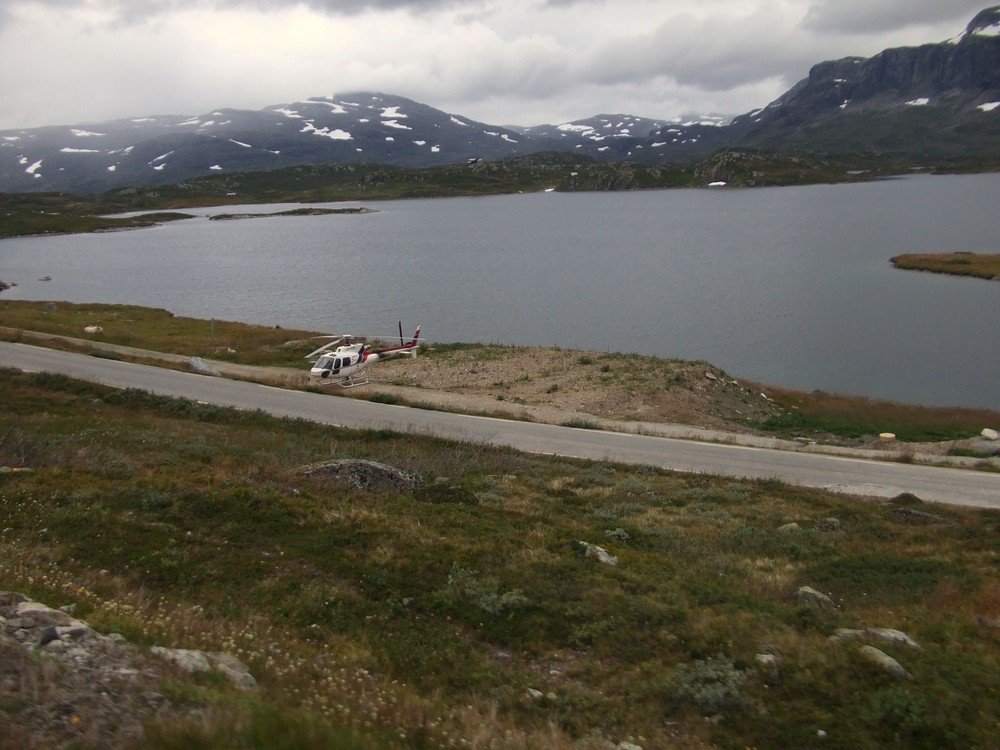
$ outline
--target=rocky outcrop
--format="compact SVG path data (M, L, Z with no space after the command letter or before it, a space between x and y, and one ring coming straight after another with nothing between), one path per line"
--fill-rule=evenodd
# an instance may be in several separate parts
M101 634L71 614L71 607L56 610L18 593L0 592L0 707L1 747L39 748L102 747L141 746L145 720L179 716L189 709L173 705L159 690L159 684L173 664L186 670L176 654L183 653L191 660L226 675L237 688L251 690L256 684L244 665L230 655L160 648L165 659L157 658L155 646L149 655L117 633Z
M840 607L828 596L812 587L806 585L799 588L796 594L796 600L800 605L814 607L822 610L835 611Z
M912 679L912 675L895 659L874 646L868 645L860 647L859 652L863 658L883 672L897 679Z
M234 686L247 691L254 691L258 688L256 681L241 661L230 654L222 652L205 652L197 650L168 648L157 646L152 646L149 652L172 663L185 672L193 674L201 674L216 671L226 676Z
M354 459L340 459L307 465L296 470L299 475L310 477L328 477L355 489L378 493L402 493L409 492L424 485L421 475L386 464L368 460Z
M731 125L735 143L781 150L796 149L827 152L887 152L935 155L977 155L986 150L997 154L996 137L1000 130L1000 111L988 106L1000 101L1000 36L993 32L1000 21L1000 5L980 12L957 38L936 44L888 49L870 58L851 57L817 63L803 80L767 107L736 118Z
M618 558L610 553L607 549L597 545L582 541L577 543L584 557L594 557L602 564L610 566L616 566L618 562Z

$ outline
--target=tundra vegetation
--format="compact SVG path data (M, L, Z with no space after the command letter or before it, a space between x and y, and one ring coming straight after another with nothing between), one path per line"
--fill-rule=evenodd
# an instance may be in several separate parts
M1000 511L931 506L908 494L888 501L853 498L767 481L741 481L554 457L383 431L352 431L100 386L53 375L0 371L0 590L20 591L51 606L75 605L74 615L101 632L119 632L133 643L228 652L247 664L260 689L246 694L218 679L173 677L159 687L170 703L192 708L185 719L147 719L145 748L603 748L625 743L645 748L993 748L1000 714ZM370 491L298 469L334 459L370 459L420 475L424 483L407 491ZM2 686L0 722L18 728L55 672L26 684ZM909 677L891 673L869 657L875 648L898 661ZM909 639L872 640L875 627L904 632Z

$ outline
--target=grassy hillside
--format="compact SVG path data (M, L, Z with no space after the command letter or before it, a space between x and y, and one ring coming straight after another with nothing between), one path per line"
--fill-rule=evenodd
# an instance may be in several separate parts
M231 652L248 665L262 688L255 694L237 693L220 680L172 680L159 688L171 703L205 709L185 721L150 723L144 747L365 748L605 748L625 740L644 748L993 748L1000 714L1000 512L926 506L911 495L888 502L863 501L771 482L744 482L540 456L390 432L355 432L81 383L58 376L0 372L0 550L0 589L21 591L52 606L76 605L75 616L138 643ZM296 471L317 461L368 458L420 474L424 484L409 492L371 492ZM0 720L17 727L30 719L37 683L13 697L8 684L0 702ZM899 628L921 646L829 638L839 628ZM893 678L864 658L865 643L898 659L911 678ZM795 594L805 584L828 594L836 608L813 605ZM586 552L594 544L618 558L611 566ZM77 747L89 747L83 725Z

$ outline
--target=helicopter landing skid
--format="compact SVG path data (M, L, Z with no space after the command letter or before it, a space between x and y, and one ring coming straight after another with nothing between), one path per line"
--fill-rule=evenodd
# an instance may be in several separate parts
M367 373L362 372L354 376L346 376L337 382L340 387L347 388L351 388L366 385L370 383Z

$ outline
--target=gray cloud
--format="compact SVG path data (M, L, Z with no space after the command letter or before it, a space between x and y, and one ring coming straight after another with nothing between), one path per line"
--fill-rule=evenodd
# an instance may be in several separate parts
M817 0L810 7L804 22L805 27L814 31L855 34L873 34L895 31L921 25L937 24L955 19L958 26L953 33L958 34L977 12L988 4L985 0Z
M667 20L643 37L618 39L607 45L587 63L583 77L609 85L631 81L635 82L651 77L668 77L681 86L718 91L725 91L759 82L766 79L804 76L816 53L815 47L807 41L787 37L778 19L764 11L747 16L722 18L701 18L685 15Z
M488 122L529 124L560 121L614 111L661 117L696 111L736 113L763 106L806 75L813 63L851 55L871 56L887 47L938 41L958 33L980 9L980 0L141 0L0 0L0 67L20 70L0 81L0 128L87 121L165 112L193 112L226 106L249 108L339 91L378 90L398 94ZM30 57L35 62L28 70L18 63Z
M98 9L108 14L113 23L134 24L153 20L176 11L197 9L279 11L304 7L328 15L350 16L368 12L407 10L419 13L461 6L477 7L483 5L482 0L140 0L101 0L96 3L85 0L31 0L31 4L50 7L55 10ZM0 6L0 24L9 13L7 6L13 7L21 4L22 0L8 0Z

